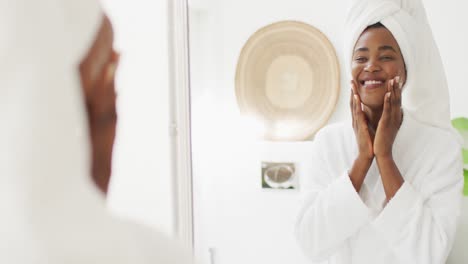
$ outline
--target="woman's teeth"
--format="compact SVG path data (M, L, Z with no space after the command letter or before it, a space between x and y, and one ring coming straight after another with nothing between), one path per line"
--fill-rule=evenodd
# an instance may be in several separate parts
M367 80L369 81L365 81L364 84L365 85L381 84L382 84L382 81L372 80Z

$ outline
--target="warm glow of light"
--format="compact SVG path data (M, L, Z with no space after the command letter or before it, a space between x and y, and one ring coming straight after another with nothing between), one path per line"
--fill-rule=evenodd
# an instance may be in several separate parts
M275 138L282 140L289 140L294 137L296 133L300 126L298 122L286 120L284 121L280 121L276 122L273 128L272 134L273 134Z
M267 132L267 127L265 121L255 116L251 115L246 115L241 118L240 123L240 131L244 139L263 139Z

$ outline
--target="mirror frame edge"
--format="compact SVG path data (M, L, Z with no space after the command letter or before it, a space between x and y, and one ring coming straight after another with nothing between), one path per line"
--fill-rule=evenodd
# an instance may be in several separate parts
M168 58L169 74L169 102L170 106L169 129L171 149L171 168L174 206L173 215L173 226L175 236L187 247L193 252L194 242L193 217L192 157L191 144L190 86L189 47L188 10L188 4L187 0L168 0L168 48L169 54Z

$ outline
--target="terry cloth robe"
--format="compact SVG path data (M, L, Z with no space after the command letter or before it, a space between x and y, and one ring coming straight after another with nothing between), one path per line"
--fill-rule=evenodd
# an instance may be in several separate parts
M376 162L372 164L358 194L350 181L348 173L358 153L355 135L350 122L330 125L320 130L315 139L312 159L313 174L301 179L304 199L295 228L295 234L306 255L312 260L318 261L329 260L328 264L391 264L401 263L406 264L441 264L445 262L453 242L462 196L463 179L461 175L462 165L459 143L450 131L426 125L416 120L409 114L404 111L404 119L393 145L393 157L405 181L394 197L386 205L386 198Z

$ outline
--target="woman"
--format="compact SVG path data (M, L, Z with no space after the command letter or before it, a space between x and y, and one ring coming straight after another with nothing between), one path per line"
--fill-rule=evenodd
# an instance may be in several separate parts
M350 107L352 119L352 126L347 123L331 125L318 132L314 140L314 174L306 178L304 185L305 199L297 220L295 234L304 252L313 260L328 260L330 264L354 263L358 264L375 263L410 263L414 264L445 263L453 242L460 208L463 181L461 155L461 147L455 132L451 129L447 88L440 58L420 0L392 1L364 0L353 3L348 19L346 50L351 70L351 92Z
M112 26L99 7L99 0L46 0L42 1L20 0L0 0L0 118L2 126L0 130L0 220L0 263L36 263L40 264L91 263L133 264L140 263L192 263L190 254L182 249L172 240L152 230L114 218L107 212L103 194L95 184L105 191L110 173L110 165L116 118L115 108L114 74L118 56L112 49L113 35Z

